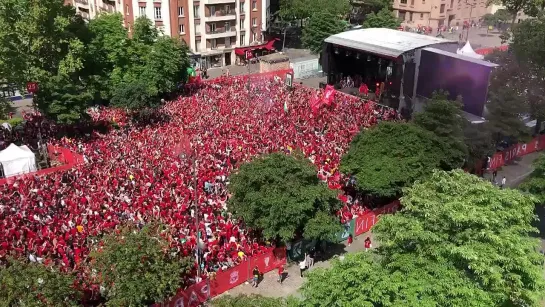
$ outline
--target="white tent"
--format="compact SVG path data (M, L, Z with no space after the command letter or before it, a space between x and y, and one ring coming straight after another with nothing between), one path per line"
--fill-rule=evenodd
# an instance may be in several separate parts
M25 145L19 147L12 143L7 148L0 152L0 163L2 166L5 178L6 177L37 171L36 162L34 153Z
M464 47L460 49L457 50L457 54L467 56L473 58L479 59L483 59L484 57L485 56L476 53L471 46L469 42L470 41L467 41Z

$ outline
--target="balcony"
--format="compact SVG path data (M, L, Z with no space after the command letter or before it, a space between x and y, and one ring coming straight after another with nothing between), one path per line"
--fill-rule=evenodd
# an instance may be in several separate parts
M204 0L204 3L209 5L216 4L221 4L234 3L237 1L235 0Z
M79 5L78 6L88 7L89 3L88 0L75 0L75 3Z
M225 21L230 20L235 20L236 18L236 14L234 10L230 11L216 11L215 14L206 16L206 21L209 22Z
M214 31L210 30L206 30L207 39L221 38L223 37L236 36L236 27L232 26L233 27L225 28L216 28Z

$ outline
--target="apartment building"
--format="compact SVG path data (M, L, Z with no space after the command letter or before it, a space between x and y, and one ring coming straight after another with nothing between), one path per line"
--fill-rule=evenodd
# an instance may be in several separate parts
M76 10L84 19L89 20L94 18L100 13L107 13L120 12L124 0L65 0L65 5L72 5Z
M177 38L185 42L193 53L201 57L201 64L205 67L220 67L235 64L236 60L235 48L263 43L263 34L266 30L270 11L270 0L132 0L132 6L126 9L126 24L129 28L137 17L146 16L153 21L162 34Z
M473 22L477 23L484 15L491 12L491 8L486 5L487 0L394 0L393 5L394 12L402 21L402 26L414 27L423 26L429 26L436 30L440 26L462 26L465 22L469 23Z

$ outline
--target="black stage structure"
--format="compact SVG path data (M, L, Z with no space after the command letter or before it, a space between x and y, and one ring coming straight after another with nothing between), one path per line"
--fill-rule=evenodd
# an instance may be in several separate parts
M485 61L456 54L459 43L441 38L383 28L371 28L346 31L329 37L325 39L321 59L322 68L327 77L327 83L344 92L357 93L361 83L366 84L372 97L377 91L381 103L397 109L407 118L413 113L421 110L426 101L437 90L448 90L450 98L463 97L464 111L482 118L487 93L489 76L492 68L498 65Z

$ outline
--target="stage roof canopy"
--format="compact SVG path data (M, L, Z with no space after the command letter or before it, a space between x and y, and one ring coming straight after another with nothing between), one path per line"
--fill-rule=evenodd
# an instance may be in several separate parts
M447 43L451 44L457 42L441 38L396 30L383 28L369 28L363 29L352 30L332 35L325 39L325 42L345 47L385 56L396 58L406 52L420 48L434 45Z

